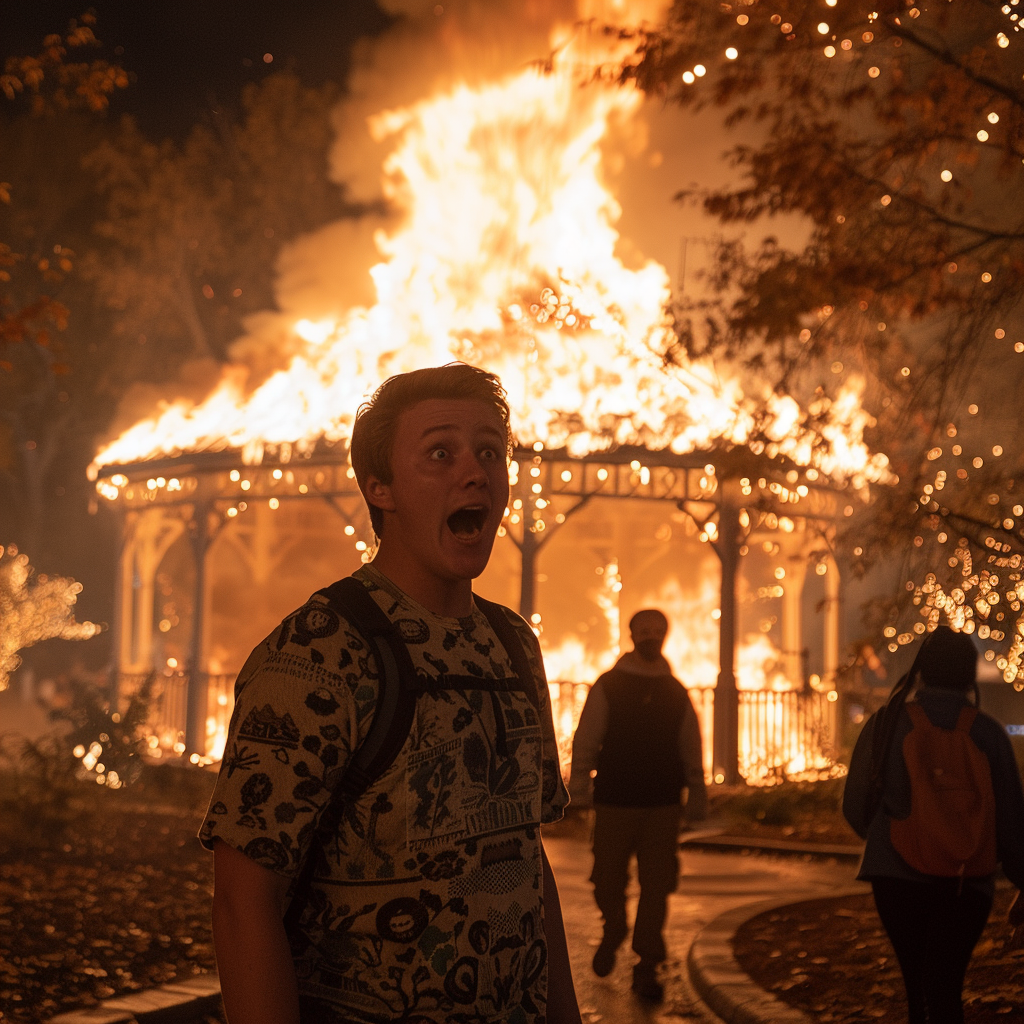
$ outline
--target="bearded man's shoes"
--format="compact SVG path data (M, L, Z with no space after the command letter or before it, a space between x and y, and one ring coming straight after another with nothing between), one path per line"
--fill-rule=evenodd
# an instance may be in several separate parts
M664 990L662 984L658 981L656 973L656 965L642 962L633 968L632 991L641 998L647 1001L658 1003L664 999Z
M592 969L596 976L603 978L609 975L615 966L617 950L617 945L611 943L603 938L594 955L592 962Z

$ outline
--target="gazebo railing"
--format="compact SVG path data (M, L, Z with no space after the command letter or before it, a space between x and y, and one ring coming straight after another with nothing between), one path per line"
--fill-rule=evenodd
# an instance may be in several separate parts
M770 782L788 778L811 779L828 772L835 766L837 725L836 703L829 700L826 693L811 691L739 691L739 750L740 772L748 782Z
M833 769L836 752L836 704L820 691L739 691L739 731L740 773L750 783L765 783L790 778L814 778ZM549 687L563 773L569 774L572 739L590 687L586 683L552 683ZM687 690L700 725L705 777L710 783L712 776L712 747L715 688L703 687Z
M160 672L156 675L149 718L149 746L153 756L179 755L185 751L184 740L187 717L187 698L190 674L181 670ZM228 723L233 705L235 673L208 673L206 677L207 685L207 705L206 754L216 760L221 757ZM148 676L144 673L120 673L120 692L124 695L135 691Z
M787 778L814 778L833 769L836 754L837 704L819 691L743 691L739 692L739 743L741 775L749 782L763 784ZM161 673L157 675L150 717L150 749L155 756L183 753L189 674L183 671ZM560 682L548 684L563 774L570 773L572 739L591 685L584 683ZM206 755L215 760L222 756L233 700L235 675L231 673L207 674L207 704ZM701 730L705 777L711 779L715 688L693 688L688 690ZM121 693L130 693L147 677L143 674L121 673Z

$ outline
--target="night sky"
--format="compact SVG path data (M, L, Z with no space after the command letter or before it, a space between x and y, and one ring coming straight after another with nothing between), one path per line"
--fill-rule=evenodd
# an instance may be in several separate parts
M49 33L66 31L69 21L89 9L98 17L94 30L103 47L91 54L119 62L132 76L132 85L112 102L112 113L130 112L150 136L179 138L209 110L234 103L243 85L260 79L271 71L292 70L307 84L345 80L353 45L362 37L377 34L389 25L389 17L371 0L301 0L285 4L277 0L105 0L90 6L86 0L0 0L0 57L37 54L43 37Z

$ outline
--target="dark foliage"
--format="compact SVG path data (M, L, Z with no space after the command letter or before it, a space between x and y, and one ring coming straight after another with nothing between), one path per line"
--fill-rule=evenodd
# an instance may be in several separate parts
M843 550L856 572L885 558L907 585L873 609L872 631L884 628L893 653L944 616L983 639L1009 681L1018 673L1023 646L1012 639L1019 618L1023 511L1016 481L1022 473L1020 388L1024 370L1024 58L1017 7L982 0L916 6L902 0L854 0L833 6L816 0L709 4L701 0L676 0L666 28L640 37L636 61L625 71L646 89L690 109L717 107L728 125L745 129L729 156L739 178L721 188L685 193L726 225L742 226L780 215L795 218L807 228L806 245L790 249L771 239L752 251L734 239L722 242L709 274L713 297L678 310L688 346L736 357L786 387L799 380L866 378L865 402L878 419L872 442L891 457L901 482L879 494L868 516L851 520Z

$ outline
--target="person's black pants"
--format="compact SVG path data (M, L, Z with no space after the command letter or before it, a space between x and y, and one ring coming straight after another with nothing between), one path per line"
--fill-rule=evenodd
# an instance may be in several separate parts
M944 879L923 883L891 878L875 878L871 883L878 914L894 948L904 978L909 1010L909 1024L963 1024L962 990L967 966L991 911L992 897L956 879Z

